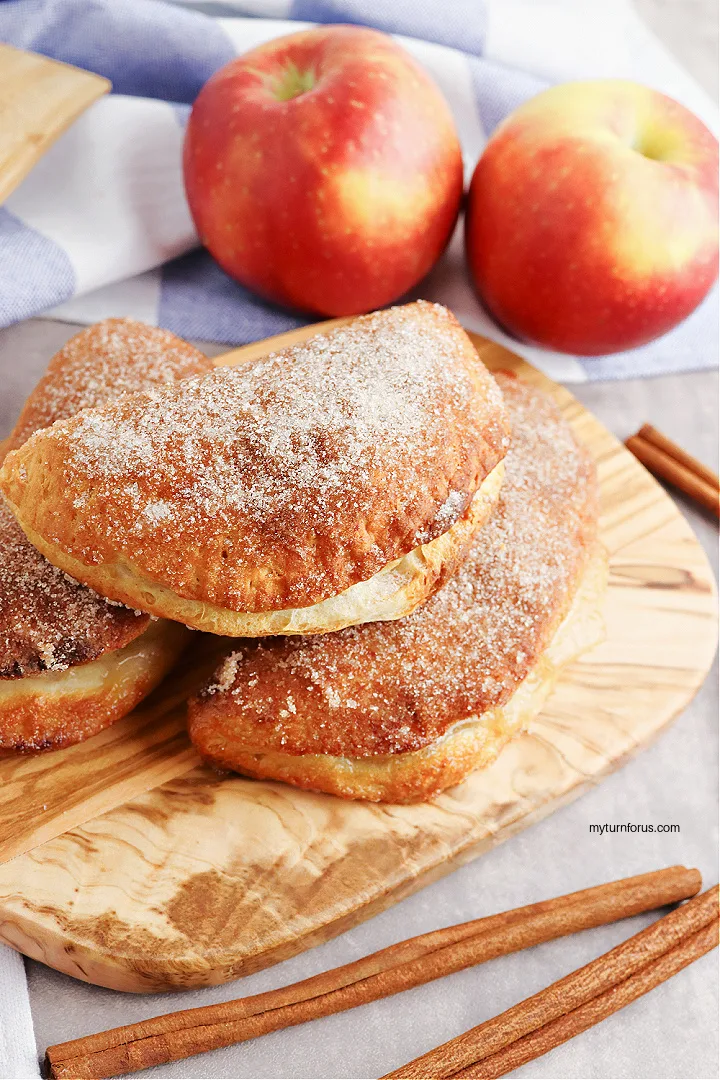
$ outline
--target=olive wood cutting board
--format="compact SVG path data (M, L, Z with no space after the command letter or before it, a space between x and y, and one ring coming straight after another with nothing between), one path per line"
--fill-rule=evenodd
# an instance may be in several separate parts
M509 744L494 764L426 804L407 806L363 804L297 790L281 784L220 775L201 765L184 735L182 701L225 641L196 634L179 668L140 710L85 744L49 755L0 761L0 939L28 955L73 976L116 989L139 992L189 988L237 978L333 937L570 802L649 743L685 706L702 683L712 661L716 639L715 586L705 555L685 520L662 488L607 430L567 392L504 348L475 336L474 341L487 367L509 369L551 394L597 461L602 497L602 538L610 554L610 580L605 605L607 640L566 670L549 702L527 732ZM217 362L238 363L316 332L313 326L229 353Z

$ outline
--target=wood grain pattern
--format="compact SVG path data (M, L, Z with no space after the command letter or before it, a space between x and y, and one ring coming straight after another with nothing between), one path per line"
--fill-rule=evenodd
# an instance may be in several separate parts
M81 69L0 43L0 203L13 191L57 138L92 103L111 89L111 83L105 78Z
M195 634L173 673L131 714L87 741L52 753L29 755L8 755L0 760L0 864L201 764L186 735L185 702L192 690L211 672L226 645L210 635Z
M276 784L216 775L202 766L154 788L153 775L141 761L133 774L134 737L128 730L124 766L136 789L113 809L92 821L77 798L65 822L69 830L0 867L0 938L24 952L74 976L122 990L146 991L211 984L249 973L335 935L486 850L573 799L650 742L686 704L703 681L714 652L716 633L714 582L703 551L679 511L653 478L571 395L501 347L476 338L478 348L488 367L510 369L550 393L597 459L602 495L602 537L610 553L611 573L606 605L607 641L567 671L548 704L528 732L507 746L495 764L429 803L412 807L349 803ZM241 362L252 349L230 353L222 362ZM310 331L285 334L275 345Z

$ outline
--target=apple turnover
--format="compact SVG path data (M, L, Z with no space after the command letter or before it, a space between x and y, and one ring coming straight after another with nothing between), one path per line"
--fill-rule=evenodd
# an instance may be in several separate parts
M405 620L352 627L334 635L245 642L227 658L189 706L189 732L194 745L208 761L253 777L277 780L350 799L401 802L425 800L492 762L509 739L524 729L540 709L565 666L603 636L600 606L606 579L606 557L598 541L597 489L594 465L550 400L511 376L501 375L498 380L506 399L514 438L506 460L506 477L493 518L478 532L466 562L447 585Z
M31 545L7 506L0 503L0 752L52 749L79 742L125 715L160 682L188 640L188 631L173 622L152 620L143 612L110 603L51 564ZM108 319L74 336L51 360L46 373L30 396L11 435L2 448L6 451L21 446L34 431L124 394L208 371L212 365L206 357L171 333L128 320Z
M412 611L453 573L497 501L510 434L501 394L462 328L443 306L420 302L358 318L328 333L238 368L222 367L206 375L115 401L37 433L5 460L0 481L8 502L29 539L53 564L113 600L217 634L235 636L323 633L363 622L398 619Z

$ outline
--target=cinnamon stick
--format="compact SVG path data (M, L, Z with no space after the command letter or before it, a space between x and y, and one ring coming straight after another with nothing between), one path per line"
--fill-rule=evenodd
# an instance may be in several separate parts
M627 439L625 445L630 452L657 477L669 483L720 518L720 489L713 473L668 440L656 432L656 441L651 441L641 435L643 428L639 433ZM673 446L681 457L672 456L669 452L661 447L658 442ZM702 470L696 472L694 467L690 467L688 461ZM715 482L708 480L708 475L712 477Z
M720 477L710 469L653 426L649 424L644 424L637 433L638 437L658 448L707 482L715 489L720 488Z
M700 945L707 951L713 947L708 941L717 941L718 911L718 890L715 886L590 963L501 1014L390 1073L382 1080L410 1080L503 1075L504 1061L514 1060L510 1048L515 1045L519 1057L530 1048L557 1045L552 1040L562 1034L569 1039L574 1033L574 1020L568 1019L575 1010L581 1024L588 1020L586 1027L599 1020L625 1003L645 992L677 970L672 964L687 955L680 968L700 955ZM689 948L672 959L668 954L681 944ZM708 927L710 933L691 945L689 940ZM638 979L620 992L619 987L637 975ZM644 979L638 976L649 965L653 968ZM591 1008L590 1003L601 997L606 998ZM483 1073L484 1062L494 1060ZM557 1029L549 1027L557 1021ZM590 1019L597 1012L598 1020Z
M172 1013L47 1048L46 1061L50 1076L99 1079L148 1068L242 1041L394 994L450 973L529 946L675 902L697 893L701 885L699 871L673 867L618 881L412 938L349 964L280 989L225 1003Z
M508 1046L503 1050L454 1075L453 1080L460 1078L483 1080L502 1077L524 1064L539 1057L598 1023L651 990L705 954L718 946L720 936L718 920L714 920L629 978L578 1008Z

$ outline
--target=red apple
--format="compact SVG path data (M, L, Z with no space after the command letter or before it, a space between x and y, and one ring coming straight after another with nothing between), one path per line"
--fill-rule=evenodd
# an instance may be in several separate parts
M184 175L189 203L201 240L229 275L264 297L300 309L332 316L365 312L396 300L426 274L444 250L456 220L462 193L462 164L460 148L449 107L430 77L387 34L352 26L329 26L278 38L236 59L213 76L199 94L190 117L184 148Z
M718 142L704 125L684 107L662 94L628 81L604 80L561 84L540 94L512 113L493 134L478 164L470 188L466 235L468 262L480 296L496 319L517 337L561 351L590 355L618 351L641 345L665 333L692 312L717 278L718 240Z

